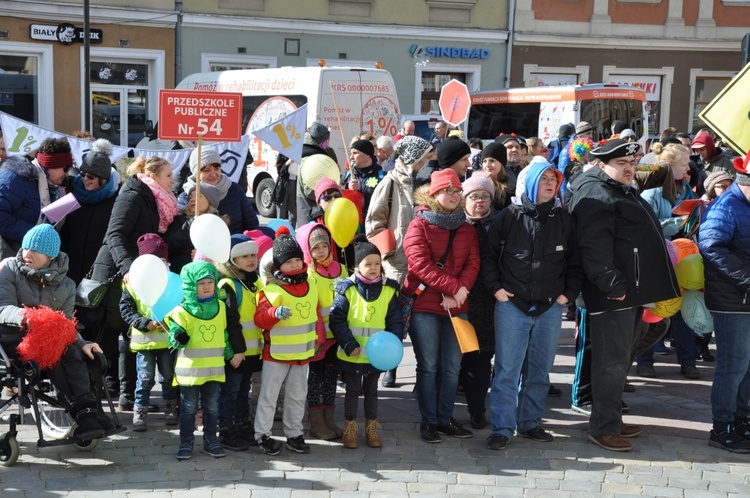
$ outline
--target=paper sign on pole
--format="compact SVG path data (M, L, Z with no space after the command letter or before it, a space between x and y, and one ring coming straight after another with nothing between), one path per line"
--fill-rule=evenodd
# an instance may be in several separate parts
M161 89L159 93L159 110L158 114L159 130L159 138L163 140L196 140L200 134L203 140L233 142L239 141L241 136L242 102L242 93L206 92Z
M709 128L715 132L738 153L743 156L750 151L750 63L737 75L733 78L699 115Z
M272 123L267 127L251 132L257 137L275 149L280 153L298 163L300 163L302 154L303 142L307 119L307 103L293 112Z

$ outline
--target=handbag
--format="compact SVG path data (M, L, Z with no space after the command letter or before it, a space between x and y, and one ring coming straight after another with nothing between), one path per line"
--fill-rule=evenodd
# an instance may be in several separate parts
M97 280L91 278L93 271L93 267L81 281L76 288L75 301L75 305L81 307L95 309L99 307L107 293L110 286L114 281L117 276L117 273L104 282Z

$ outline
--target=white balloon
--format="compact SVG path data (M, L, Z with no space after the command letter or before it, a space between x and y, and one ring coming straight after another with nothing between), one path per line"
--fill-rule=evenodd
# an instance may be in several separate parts
M168 280L168 270L164 262L158 257L152 254L147 254L138 257L133 261L128 274L128 282L136 296L142 303L149 307L154 305L161 296L166 288Z
M192 224L190 230L190 238L196 250L208 258L215 262L224 263L228 261L230 254L230 249L231 245L229 228L223 219L213 214L202 214L195 219Z

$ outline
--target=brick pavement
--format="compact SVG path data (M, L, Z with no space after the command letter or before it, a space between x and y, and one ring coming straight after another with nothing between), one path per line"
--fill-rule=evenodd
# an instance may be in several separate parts
M415 362L410 346L400 369L398 389L380 389L380 416L384 448L347 450L338 443L309 440L313 453L301 456L284 450L278 457L267 457L253 448L218 460L197 452L190 461L176 461L177 430L165 430L160 415L150 416L148 433L126 432L103 441L93 453L80 453L71 446L37 449L31 425L23 426L19 437L23 455L13 468L0 468L0 497L138 497L159 498L218 497L323 497L490 496L565 497L606 496L731 497L750 496L750 456L732 454L707 446L707 434L710 427L709 394L713 364L698 363L703 379L689 382L681 377L674 355L656 357L657 379L630 378L638 390L623 397L632 407L626 421L644 425L644 433L634 440L634 452L613 453L590 444L586 439L587 419L569 410L574 348L570 322L566 322L551 379L563 392L563 398L550 398L544 425L557 436L554 443L539 443L516 437L503 452L486 449L487 429L476 431L473 440L444 439L440 445L425 444L418 436L418 410L412 393ZM456 418L468 425L468 414L459 395ZM338 421L343 419L343 393L339 393ZM278 422L274 434L282 437Z

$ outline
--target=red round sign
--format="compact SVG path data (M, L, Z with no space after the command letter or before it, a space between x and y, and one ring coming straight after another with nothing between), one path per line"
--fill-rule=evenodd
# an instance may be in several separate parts
M442 88L439 100L439 106L443 120L453 126L458 126L465 121L468 117L470 106L470 97L468 89L466 85L457 80L453 79L445 84Z

